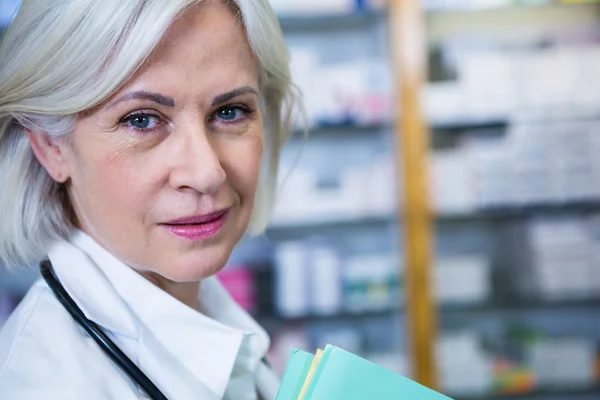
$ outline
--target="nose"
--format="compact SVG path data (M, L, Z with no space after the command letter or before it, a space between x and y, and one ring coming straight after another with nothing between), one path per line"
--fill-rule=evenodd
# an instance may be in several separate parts
M208 194L212 194L216 193L226 180L226 173L221 164L218 152L211 139L204 128L200 127L193 127L174 133L177 137L177 150L174 155L173 164L174 166L170 174L170 183L173 188L177 190L194 190L201 193Z

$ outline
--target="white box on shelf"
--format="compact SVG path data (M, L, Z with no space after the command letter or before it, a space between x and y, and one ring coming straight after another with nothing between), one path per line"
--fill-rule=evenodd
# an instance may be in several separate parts
M577 260L573 260L556 262L548 262L542 265L537 264L536 273L536 277L538 282L540 293L545 299L583 299L588 298L593 295L593 272L589 260Z
M305 315L309 312L310 308L309 299L308 274L308 250L304 242L288 242L278 245L275 252L275 304L279 314L288 317L297 317Z
M489 356L484 353L479 343L479 339L475 332L467 332L455 334L446 334L438 340L436 349L441 385L444 392L467 396L470 395L480 395L489 393L493 380L492 363Z
M586 298L593 294L594 289L595 247L592 229L587 218L570 216L571 217L555 217L539 218L531 222L528 226L528 235L532 258L534 275L541 295L547 298Z
M368 203L366 213L374 215L382 215L394 213L397 209L401 186L399 182L400 177L396 176L396 166L393 157L388 155L376 158L367 169L366 173L368 179L362 189L362 195L367 194Z
M519 204L541 204L560 201L562 197L559 189L556 170L554 163L556 150L554 130L543 125L525 123L513 125L507 135L507 147L510 152L511 163L515 172L515 188Z
M467 108L472 116L484 118L490 115L508 115L511 110L515 96L512 62L508 54L496 51L479 51L471 54L460 61L458 65L459 70L458 74L463 85Z
M315 115L319 106L318 88L315 84L315 77L318 71L319 65L319 57L314 49L302 47L290 47L290 58L291 56L290 66L293 82L297 85L302 93L304 106L306 111L309 125L313 123L315 119ZM304 123L304 121L296 121L299 123ZM298 128L304 128L299 125Z
M424 100L425 113L428 120L435 124L450 121L467 120L471 117L468 111L464 93L464 89L460 82L456 81L447 81L443 82L430 83L425 87L423 96Z
M476 202L475 193L473 190L473 181L472 170L470 167L469 160L462 149L457 150L437 151L431 155L429 165L430 163L431 200L434 210L442 214L453 214L468 213L476 210Z
M364 72L361 64L338 64L334 65L321 66L314 79L318 85L318 99L314 99L318 106L315 116L317 122L324 122L330 124L345 124L349 120L356 119L360 111L360 102L365 91Z
M310 210L310 204L306 204L312 202L311 193L316 184L316 172L298 167L290 173L282 173L282 179L284 179L279 185L276 194L275 205L273 213L273 223L284 223L288 221L294 221L305 216ZM289 168L282 168L282 170L287 172Z
M540 387L591 387L595 381L595 368L596 346L593 341L580 338L553 338L534 345L528 349L528 360L536 375L537 381Z
M342 171L340 180L341 200L348 206L348 211L358 216L363 215L367 215L370 211L370 200L374 193L369 188L371 177L371 172L368 167L362 166L348 167Z
M357 100L356 118L359 125L389 124L395 122L394 99L392 89L395 85L392 79L394 75L390 69L390 65L386 60L375 58L361 60L355 63L361 73L361 80L363 83L363 91Z
M387 254L369 255L354 256L347 259L344 267L343 278L345 290L345 303L348 310L352 312L360 312L376 310L385 310L396 305L399 297L398 292L398 279L399 273L395 257Z
M514 167L511 150L507 143L504 139L494 138L469 138L465 143L470 165L472 165L474 187L477 207L480 208L514 205L518 202L518 194L515 187L516 174Z
M310 299L312 312L319 315L330 315L338 313L343 308L342 279L342 261L340 255L336 249L329 245L318 243L310 246L309 266L310 270Z
M580 54L576 72L578 81L572 92L577 94L576 98L580 101L581 107L591 115L597 115L600 110L600 78L597 73L600 68L600 46L596 45L571 50L580 52Z
M434 282L435 294L438 301L442 303L480 303L486 301L491 295L491 266L489 257L485 255L472 254L436 260Z

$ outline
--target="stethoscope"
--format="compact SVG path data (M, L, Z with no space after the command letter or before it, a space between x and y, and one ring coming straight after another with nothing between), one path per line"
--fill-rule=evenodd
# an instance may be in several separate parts
M66 309L73 318L91 337L111 360L152 400L169 400L158 388L135 364L102 330L100 326L87 318L70 295L67 292L57 276L50 260L46 259L40 263L41 275L63 307ZM269 361L264 358L261 361L270 369Z
M56 275L52 265L50 261L46 259L40 263L40 270L43 278L59 301L62 305L79 325L85 330L104 352L127 376L142 389L151 400L169 400L156 386L135 364L103 331L100 326L87 318L70 295L66 291L64 287Z

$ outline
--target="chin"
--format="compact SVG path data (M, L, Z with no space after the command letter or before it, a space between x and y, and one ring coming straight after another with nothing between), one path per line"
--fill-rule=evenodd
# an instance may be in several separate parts
M192 257L186 257L182 258L177 261L169 263L160 275L171 281L180 283L193 282L198 282L214 275L224 268L230 256L230 251L222 254L199 255Z

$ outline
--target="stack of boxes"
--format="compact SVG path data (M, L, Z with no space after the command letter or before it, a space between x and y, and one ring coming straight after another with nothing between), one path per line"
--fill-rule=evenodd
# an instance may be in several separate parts
M527 227L528 245L532 258L532 287L541 298L551 300L597 298L600 294L600 243L598 217L571 216L569 217L552 217L538 218L530 222ZM522 276L521 279L528 279Z
M529 337L515 338L507 332L493 340L475 329L443 334L437 341L437 356L440 385L444 393L455 396L486 397L493 393L511 395L526 394L539 390L551 390L590 389L598 382L595 369L597 344L595 340L581 337L546 337L538 331L525 326L519 327L528 331ZM509 346L512 350L509 356L503 346ZM492 345L496 341L502 345Z
M488 394L492 387L493 378L492 363L492 357L484 352L481 345L479 336L473 331L465 331L452 334L446 334L438 339L437 348L437 357L440 385L444 393L453 394L458 394L462 396L475 396Z
M436 262L434 280L434 291L437 301L443 304L481 304L491 299L492 293L492 267L489 257L482 254L471 254L454 257L441 258Z
M289 175L282 174L283 179L278 192L273 217L273 225L302 224L312 221L329 221L333 222L350 218L361 218L373 216L390 216L396 209L396 189L395 166L391 156L381 155L369 164L350 166L345 168L331 180L336 182L328 185L320 185L319 171L313 166L296 165Z
M565 117L597 116L600 112L600 76L596 73L600 68L600 46L595 44L584 46L557 47L544 49L508 50L491 48L486 50L470 51L456 51L449 45L448 53L457 52L452 58L455 62L457 80L431 83L426 90L425 105L429 121L443 123L449 121L484 120L525 116L543 119L560 116Z
M287 317L301 317L309 315L334 315L344 312L358 313L372 311L389 310L397 306L400 299L399 288L399 265L396 257L390 254L377 254L353 256L343 258L338 250L332 245L326 242L308 241L285 242L278 245L275 254L275 302L278 314Z
M315 126L346 125L369 125L388 124L392 122L394 117L391 72L387 63L384 59L374 58L355 59L351 62L341 63L325 63L313 48L303 47L291 47L292 61L291 65L294 82L298 85L304 95L304 100L310 124Z
M517 123L504 134L489 136L472 134L455 148L434 154L431 159L433 204L439 213L471 212L481 209L537 205L560 204L576 201L600 201L600 122L595 121L583 122L549 122L540 123Z
M527 351L527 361L534 371L538 386L546 388L585 388L592 387L596 382L595 370L596 354L596 342L583 338L551 338L532 345Z

